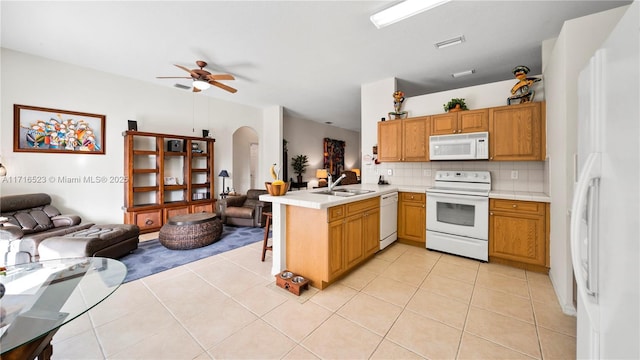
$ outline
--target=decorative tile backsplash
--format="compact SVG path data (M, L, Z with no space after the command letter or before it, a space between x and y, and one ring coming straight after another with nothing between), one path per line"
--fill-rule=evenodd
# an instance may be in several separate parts
M396 163L383 163L376 165L364 165L366 172L362 183L377 183L380 175L391 184L402 185L433 186L434 182L435 172L441 170L489 171L492 179L492 190L535 192L548 192L548 178L546 170L548 166L546 162L540 161L535 162L529 161L524 162L490 161L432 161L434 162ZM517 179L511 178L517 176Z

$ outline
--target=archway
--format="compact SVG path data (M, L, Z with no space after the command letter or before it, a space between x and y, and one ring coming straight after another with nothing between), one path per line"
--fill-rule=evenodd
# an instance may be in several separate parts
M258 173L259 139L257 131L250 127L244 126L237 129L233 134L233 158L232 181L233 187L236 192L244 194L248 190L254 188L263 188L257 184Z

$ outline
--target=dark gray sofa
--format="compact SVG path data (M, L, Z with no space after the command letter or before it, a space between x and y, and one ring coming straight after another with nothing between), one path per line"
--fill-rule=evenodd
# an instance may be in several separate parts
M3 218L0 228L0 264L7 264L20 263L40 260L41 245L49 239L55 240L48 243L46 259L66 257L97 256L120 257L136 249L138 245L139 228L134 225L113 224L107 225L95 225L91 223L82 223L79 215L63 215L55 206L51 205L51 198L48 194L40 193L31 194L4 196L0 197L0 214Z

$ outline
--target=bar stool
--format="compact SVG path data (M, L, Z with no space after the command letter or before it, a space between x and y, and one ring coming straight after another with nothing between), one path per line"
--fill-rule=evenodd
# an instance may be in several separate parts
M263 263L265 259L265 255L267 250L271 250L272 252L272 246L268 246L268 240L270 225L271 225L272 213L270 212L263 212L263 213L266 217L265 229L264 236L263 244L262 257L262 261Z

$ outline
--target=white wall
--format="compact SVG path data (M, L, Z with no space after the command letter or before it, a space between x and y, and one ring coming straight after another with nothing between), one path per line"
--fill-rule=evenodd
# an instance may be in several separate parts
M393 94L396 89L396 78L389 78L361 85L361 138L362 150L361 157L362 161L361 180L364 183L377 183L378 177L375 164L370 159L376 157L372 151L373 146L377 144L377 123L383 118L388 118L388 112L393 111Z
M551 232L550 255L551 265L550 276L563 310L568 313L573 313L573 278L569 245L569 224L574 180L574 155L577 151L577 116L578 112L577 85L578 75L596 49L601 45L627 8L627 6L567 21L564 25L557 39L551 40L542 49L554 48L550 54L543 56L543 73L546 80L545 87L547 94L547 137L550 175L549 192L552 199L551 208Z
M124 185L119 183L103 184L68 184L56 182L57 176L122 176L124 172L124 153L122 132L127 129L127 120L137 120L140 131L199 136L202 129L209 129L215 139L215 170L216 174L222 169L232 169L232 134L241 126L251 126L261 135L260 141L266 148L270 143L264 139L265 115L262 109L219 100L168 86L160 86L5 49L1 49L1 87L0 154L9 176L0 185L0 192L4 195L37 192L45 192L51 194L56 205L64 212L81 214L84 220L99 223L119 223L123 222ZM19 104L106 115L106 155L33 153L13 152L13 104ZM16 176L42 176L53 180L43 184L28 183L23 180L11 183L6 182ZM264 177L267 173L267 166L260 166ZM276 150L263 149L263 154L278 150L272 143ZM274 142L279 146L279 140Z
M360 134L359 132L322 124L309 120L293 118L285 118L284 123L284 137L287 141L288 155L288 176L296 181L296 175L293 171L291 158L300 155L307 155L309 161L309 165L303 175L303 181L307 181L315 179L316 169L323 168L324 157L323 154L324 147L323 142L324 138L328 138L345 141L345 169L360 168Z

